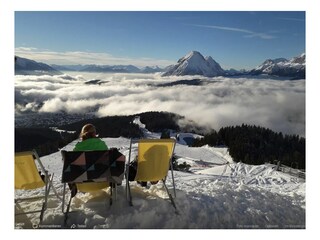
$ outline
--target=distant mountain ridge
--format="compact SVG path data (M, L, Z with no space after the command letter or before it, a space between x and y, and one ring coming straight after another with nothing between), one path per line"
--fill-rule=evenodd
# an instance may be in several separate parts
M30 75L42 75L46 74L51 75L58 75L65 71L101 72L112 73L155 73L160 72L164 76L174 76L199 75L207 77L226 76L249 76L266 75L278 77L287 77L291 79L305 79L305 67L306 69L305 59L306 55L304 53L297 57L288 60L284 58L268 59L252 70L237 70L233 69L225 70L211 56L205 57L198 51L192 51L180 59L179 59L177 63L163 68L156 66L148 66L141 68L139 68L133 65L97 65L93 64L89 65L49 65L28 59L15 56L15 74Z
M266 74L267 75L279 77L288 77L292 79L305 79L305 53L302 54L289 60L282 58L272 59L268 59L258 66L250 71L240 70L240 71L232 69L228 70L225 70L221 68L220 64L215 61L212 57L203 57L198 51L192 51L183 57L178 60L177 64L169 66L166 72L161 76L170 76L177 75L175 76L192 75L200 75L208 77L223 76L231 76L250 75L250 76Z
M63 74L63 73L46 64L39 62L34 61L29 59L16 56L15 57L15 75L59 75Z
M162 72L165 70L157 66L148 66L141 68L139 68L133 65L99 65L93 64L87 65L55 65L57 64L51 65L51 66L61 71L70 71L97 72L101 72L122 73L151 73Z
M300 56L292 58L293 59L288 60L284 58L270 59L268 59L265 61L260 65L254 69L249 72L252 75L256 75L265 74L274 76L285 77L291 77L295 79L304 79L305 77L305 53L304 53L300 55Z

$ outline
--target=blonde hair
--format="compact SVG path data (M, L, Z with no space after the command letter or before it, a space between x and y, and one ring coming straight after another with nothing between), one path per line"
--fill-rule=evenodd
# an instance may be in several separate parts
M79 139L85 140L91 138L97 137L96 133L96 129L94 125L90 124L87 124L83 126L79 137L81 138Z

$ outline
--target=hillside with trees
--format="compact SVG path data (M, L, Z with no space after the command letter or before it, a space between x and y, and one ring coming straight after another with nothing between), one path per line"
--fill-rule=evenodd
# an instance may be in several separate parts
M61 133L49 128L15 128L15 152L29 151L35 149L40 156L46 155L57 151L78 137L75 133L61 132Z
M82 120L69 124L58 126L59 129L65 131L59 132L55 131L50 128L15 128L15 152L36 149L40 155L46 155L55 152L72 141L78 138L80 132L83 125L91 123L96 126L99 137L104 138L110 137L114 138L122 136L128 138L141 138L143 134L137 125L132 122L138 115L141 121L149 131L162 133L162 137L170 137L170 131L178 132L186 130L184 125L182 129L177 122L185 117L171 113L164 112L147 112L128 116L114 116ZM207 144L211 146L227 146L230 154L235 162L241 162L256 165L263 164L267 162L274 163L280 161L282 164L296 168L305 169L306 154L305 151L305 139L296 135L284 135L259 126L252 126L244 124L240 126L235 126L223 127L219 131L211 130L210 134L205 134L203 138L196 139L192 147L199 147ZM187 127L191 130L191 125ZM200 134L200 132L193 132Z
M109 137L114 138L122 136L128 138L137 138L142 137L143 133L140 131L139 126L133 123L134 118L137 116L141 116L141 122L145 124L149 130L161 132L164 129L172 129L178 131L179 127L176 122L178 116L172 113L160 112L148 112L139 114L127 116L112 116L100 118L95 118L78 121L68 124L59 125L58 128L63 131L58 132L47 127L25 127L15 128L15 152L26 151L36 149L40 156L49 154L55 152L72 141L78 138L82 127L86 124L90 123L96 126L97 132L101 138L107 138Z
M210 134L206 134L204 138L196 140L193 146L202 146L206 144L213 146L219 146L224 145L228 147L229 153L235 162L241 162L254 165L263 164L267 162L273 163L278 160L282 164L296 168L305 169L305 139L296 135L285 135L273 131L269 129L257 126L252 126L243 124L240 126L234 126L221 128L218 132L213 130Z

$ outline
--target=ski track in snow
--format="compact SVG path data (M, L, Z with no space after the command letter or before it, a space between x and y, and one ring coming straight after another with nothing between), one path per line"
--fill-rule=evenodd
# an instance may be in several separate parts
M175 201L179 214L176 214L161 183L143 188L134 182L130 182L134 206L129 206L125 196L125 180L118 189L118 195L112 206L109 206L109 190L93 194L88 193L84 194L78 193L73 200L71 210L67 224L63 225L64 216L61 210L62 206L61 201L54 197L50 198L42 225L38 226L39 214L21 215L15 217L15 228L31 228L35 227L52 228L103 228L126 229L242 229L305 228L305 181L280 172L275 171L275 166L270 164L255 166L232 162L226 148L215 148L207 146L193 148L177 143L175 152L178 157L178 162L185 162L191 165L190 173L174 171L174 175L177 195ZM64 190L61 181L62 161L60 151L41 158L45 166L50 173L54 173L54 185L60 194ZM128 159L130 139L120 137L103 139L109 147L117 147ZM15 211L20 211L20 207L29 210L41 207L41 200L32 202L16 204ZM27 192L17 190L14 197L23 197L41 194L41 189ZM173 192L171 174L168 174L167 185L171 193ZM159 138L159 134L150 132L145 129L146 136L150 138ZM72 150L77 140L65 146L64 150ZM132 144L132 157L137 154L137 144Z

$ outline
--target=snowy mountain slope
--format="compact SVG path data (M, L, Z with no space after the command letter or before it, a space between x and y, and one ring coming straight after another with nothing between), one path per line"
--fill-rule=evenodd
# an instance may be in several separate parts
M183 57L178 60L177 64L174 65L169 68L163 75L164 76L168 76L175 75L179 76L188 75L202 75L207 77L211 77L224 75L224 71L217 62L213 60L211 56L204 58L199 52L195 51L192 51Z
M284 76L297 78L304 78L305 76L305 53L304 53L299 56L293 58L289 60L283 58L273 59L269 59L264 62L260 65L251 71L250 73L256 75L261 74L265 74L277 76Z
M241 163L233 163L226 148L212 148L207 146L193 148L177 143L175 151L179 161L188 161L192 166L189 173L174 171L174 175L177 193L175 200L179 213L175 214L166 194L164 187L161 183L142 188L135 182L130 182L133 199L133 207L129 206L126 200L125 187L124 181L118 189L117 201L110 207L108 201L110 194L109 190L103 191L93 194L77 194L72 203L72 211L77 211L70 214L67 226L62 225L64 217L61 211L62 203L58 198L50 198L47 211L44 216L44 220L41 226L37 225L39 214L34 214L28 217L22 216L15 216L15 228L103 228L130 229L135 228L150 229L182 229L186 228L201 229L242 229L305 228L306 219L305 212L305 181L283 173L276 172L273 165L252 166ZM62 164L60 151L41 158L45 166L54 176L54 185L59 193L64 189L61 180ZM130 139L120 137L103 139L109 147L116 147L129 159L129 151ZM21 191L15 191L15 197L29 196L38 194L42 191L36 190L28 193ZM39 200L22 205L30 210L41 205ZM77 140L62 148L66 150L72 150L77 142ZM137 155L137 144L132 144L132 156ZM160 135L145 130L146 135L151 138ZM170 173L167 180L169 188L172 192L172 181ZM135 121L141 128L145 127L137 118ZM15 210L19 211L17 205Z

